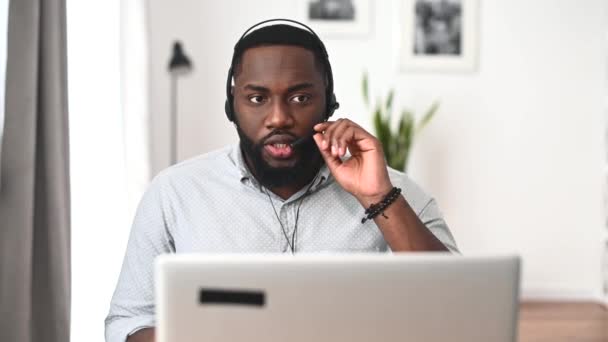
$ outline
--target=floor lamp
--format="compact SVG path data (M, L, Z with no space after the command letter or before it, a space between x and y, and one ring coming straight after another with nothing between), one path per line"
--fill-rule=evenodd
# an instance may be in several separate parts
M178 113L178 92L177 81L179 76L189 73L192 69L192 64L189 58L184 53L181 42L175 41L173 45L172 55L169 63L168 70L171 78L170 101L171 110L170 115L170 164L172 165L177 162L177 135Z

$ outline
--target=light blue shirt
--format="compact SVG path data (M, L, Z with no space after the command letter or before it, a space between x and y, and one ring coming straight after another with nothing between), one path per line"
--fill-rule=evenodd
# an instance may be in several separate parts
M323 166L314 181L285 201L263 188L248 170L239 146L235 145L194 158L169 168L156 176L141 200L134 220L119 280L111 302L110 311L106 319L106 341L111 342L125 341L128 335L142 328L154 326L153 262L155 257L164 253L280 253L291 252L289 244L297 227L294 243L296 252L384 252L390 250L374 220L361 223L365 208L335 181L327 167ZM393 185L401 188L404 197L426 227L451 251L457 251L457 247L434 199L427 195L403 173L389 169L389 176Z

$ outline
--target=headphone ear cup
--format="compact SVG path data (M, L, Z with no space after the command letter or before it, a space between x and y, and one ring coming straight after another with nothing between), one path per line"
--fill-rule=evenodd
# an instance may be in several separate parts
M337 101L335 94L332 93L330 97L330 100L328 104L327 111L326 120L330 118L328 117L331 117L335 111L335 110L339 108L339 104Z
M228 98L225 102L225 112L228 119L228 120L232 122L233 120L233 115L231 106L229 101L231 100L229 99Z

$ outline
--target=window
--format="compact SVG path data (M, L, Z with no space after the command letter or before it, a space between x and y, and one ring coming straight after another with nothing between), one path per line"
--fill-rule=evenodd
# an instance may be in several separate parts
M8 4L9 0L0 0L0 164L2 160L2 143L4 134L5 110L5 90L6 70L7 54L8 8Z

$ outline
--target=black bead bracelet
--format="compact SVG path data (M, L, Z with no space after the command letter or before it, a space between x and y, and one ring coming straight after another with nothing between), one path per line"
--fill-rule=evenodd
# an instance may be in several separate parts
M393 187L390 192L386 195L382 201L378 203L370 205L370 207L365 210L366 217L362 218L361 223L365 223L366 221L374 218L380 214L384 217L389 218L384 215L384 210L397 199L401 192L401 188Z

